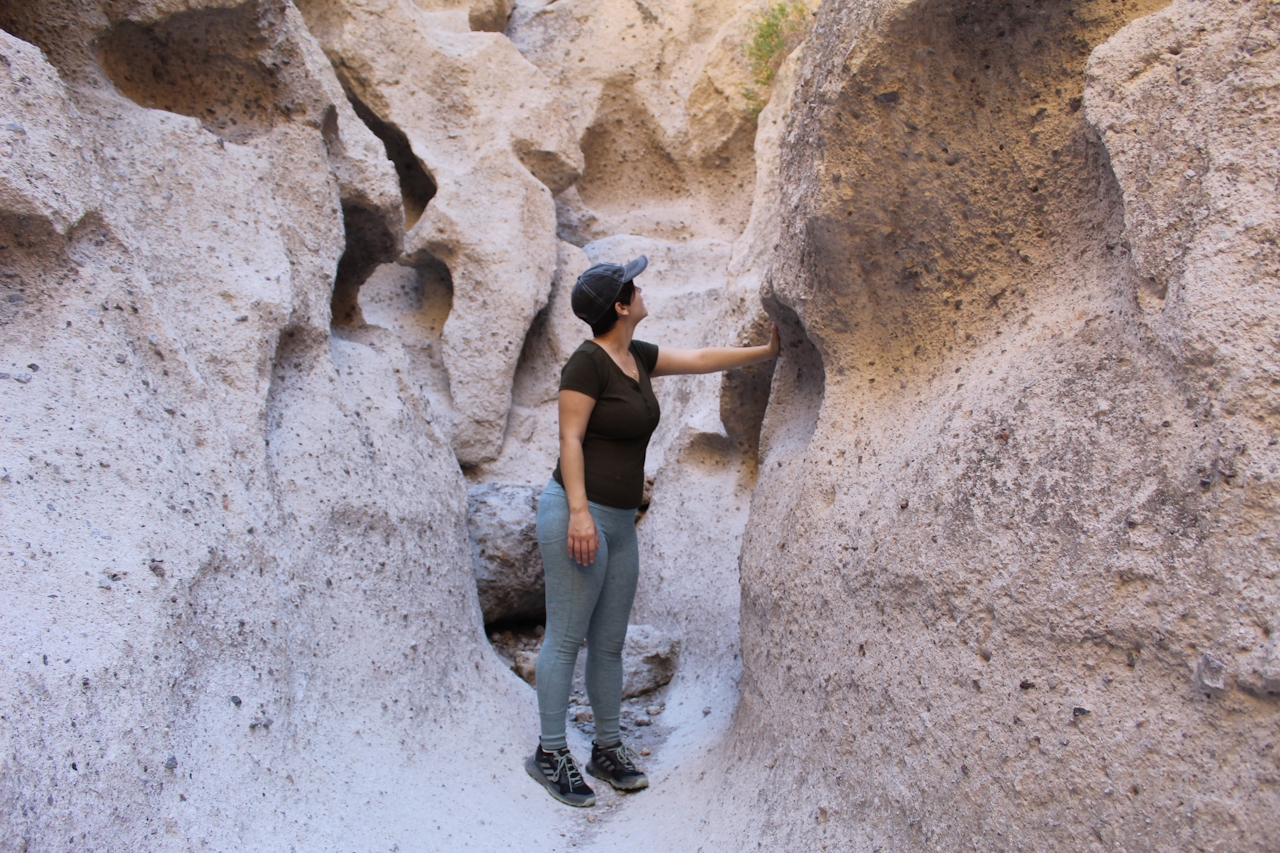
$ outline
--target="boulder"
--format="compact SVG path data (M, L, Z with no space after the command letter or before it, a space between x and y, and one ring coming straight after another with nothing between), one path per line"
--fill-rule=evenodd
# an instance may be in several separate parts
M668 684L671 680L677 667L682 643L679 638L652 626L634 624L629 626L623 652L623 681L622 698L627 699L647 694ZM585 696L585 664L587 655L585 649L579 655L574 674L573 693Z
M641 625L630 625L623 653L624 678L622 695L624 699L640 696L651 692L669 683L677 667L681 643L680 639L651 626Z
M469 488L467 526L471 544L476 584L485 623L516 619L532 620L541 618L545 612L545 583L536 532L537 501L541 491L540 487L512 484L483 484Z

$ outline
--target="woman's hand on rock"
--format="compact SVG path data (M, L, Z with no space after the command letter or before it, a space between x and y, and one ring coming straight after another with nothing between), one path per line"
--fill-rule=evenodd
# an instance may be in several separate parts
M589 511L571 512L568 530L568 549L570 557L583 566L589 565L594 561L599 544L599 540L594 521Z
M778 324L772 324L771 338L768 346L769 350L769 358L776 358L780 353L781 344L780 339L780 334Z

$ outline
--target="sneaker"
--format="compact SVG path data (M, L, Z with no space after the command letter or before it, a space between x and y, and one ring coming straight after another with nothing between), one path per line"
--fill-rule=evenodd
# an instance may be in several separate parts
M593 791L586 784L575 760L567 747L553 752L546 751L539 745L533 756L526 760L525 767L530 776L547 788L552 797L561 802L574 807L589 807L594 805L596 801Z
M608 782L616 789L627 791L634 791L646 788L648 784L647 776L636 767L638 757L634 751L622 744L604 749L593 742L592 757L587 766L587 771L592 775Z

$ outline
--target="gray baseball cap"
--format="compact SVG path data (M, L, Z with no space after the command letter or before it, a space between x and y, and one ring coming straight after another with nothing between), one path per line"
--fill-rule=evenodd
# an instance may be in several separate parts
M576 316L591 325L600 320L614 305L624 285L642 272L647 266L648 260L645 255L641 255L624 265L609 263L596 263L580 275L573 288L571 296L571 307Z

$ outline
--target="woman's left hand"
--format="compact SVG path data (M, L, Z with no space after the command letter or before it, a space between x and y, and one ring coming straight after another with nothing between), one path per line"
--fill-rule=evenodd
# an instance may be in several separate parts
M770 358L776 358L780 353L781 342L780 341L780 334L778 324L772 324L771 338L768 346Z

